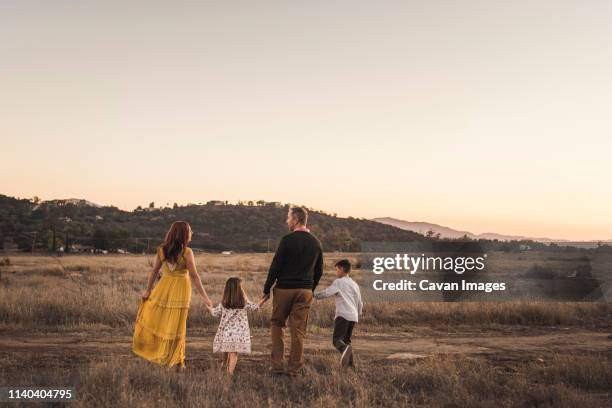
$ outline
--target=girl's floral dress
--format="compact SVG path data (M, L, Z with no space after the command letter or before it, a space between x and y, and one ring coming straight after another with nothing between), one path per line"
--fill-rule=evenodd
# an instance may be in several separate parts
M252 310L256 310L260 307L254 303L248 302L243 309L228 309L219 304L213 309L212 316L221 316L221 320L213 342L213 352L227 352L250 353L251 349L250 332L248 320L247 311Z

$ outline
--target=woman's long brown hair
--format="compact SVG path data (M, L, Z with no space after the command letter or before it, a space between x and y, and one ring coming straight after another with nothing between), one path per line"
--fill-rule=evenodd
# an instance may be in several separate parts
M191 229L189 223L182 221L177 221L172 224L165 237L164 241L161 246L164 254L164 257L172 263L177 263L179 256L186 247L189 242Z
M246 301L243 290L241 284L242 280L237 277L230 277L226 282L222 299L222 304L224 308L229 309L241 309L245 307Z

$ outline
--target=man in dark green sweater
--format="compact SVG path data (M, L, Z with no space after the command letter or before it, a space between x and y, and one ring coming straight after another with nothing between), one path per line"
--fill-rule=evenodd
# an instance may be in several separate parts
M264 287L264 298L269 298L271 288L275 284L272 290L273 296L273 310L271 320L271 329L272 345L271 358L272 372L277 373L284 373L284 352L283 331L288 319L291 336L291 349L288 361L288 374L292 376L297 375L303 366L303 349L310 306L313 300L313 293L323 273L323 255L321 245L318 239L312 235L306 227L308 215L306 209L299 207L291 207L288 212L287 225L292 232L284 236L281 240L270 267Z

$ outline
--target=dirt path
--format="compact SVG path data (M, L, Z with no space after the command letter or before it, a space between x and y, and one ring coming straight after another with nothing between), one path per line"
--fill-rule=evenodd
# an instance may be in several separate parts
M597 353L612 359L612 340L606 332L573 329L573 330L553 330L548 334L538 333L534 334L480 333L431 334L426 336L358 333L354 340L354 349L362 358L385 359L407 359L444 354L458 354L479 356L500 361L526 361L556 353L588 354ZM48 334L38 336L12 335L3 331L0 335L0 355L10 355L14 358L24 354L36 356L42 365L50 360L61 361L63 356L69 356L69 360L88 361L102 360L109 357L131 355L131 337L126 335L104 334L97 332L88 332ZM188 360L211 359L212 334L189 336L187 342L187 352ZM307 353L333 353L329 335L310 334L306 343ZM265 359L269 351L269 339L265 330L258 330L253 333L253 353L248 359ZM290 341L286 334L286 344Z

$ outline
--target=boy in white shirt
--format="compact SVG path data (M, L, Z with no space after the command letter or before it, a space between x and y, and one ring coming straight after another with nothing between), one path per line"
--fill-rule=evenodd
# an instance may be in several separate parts
M351 344L351 338L353 329L358 320L358 317L362 312L363 305L358 284L350 278L351 264L347 259L342 259L335 264L335 269L337 278L329 287L324 290L314 294L315 299L322 299L335 295L336 309L333 336L333 344L341 353L340 363L342 367L353 366L353 354Z

